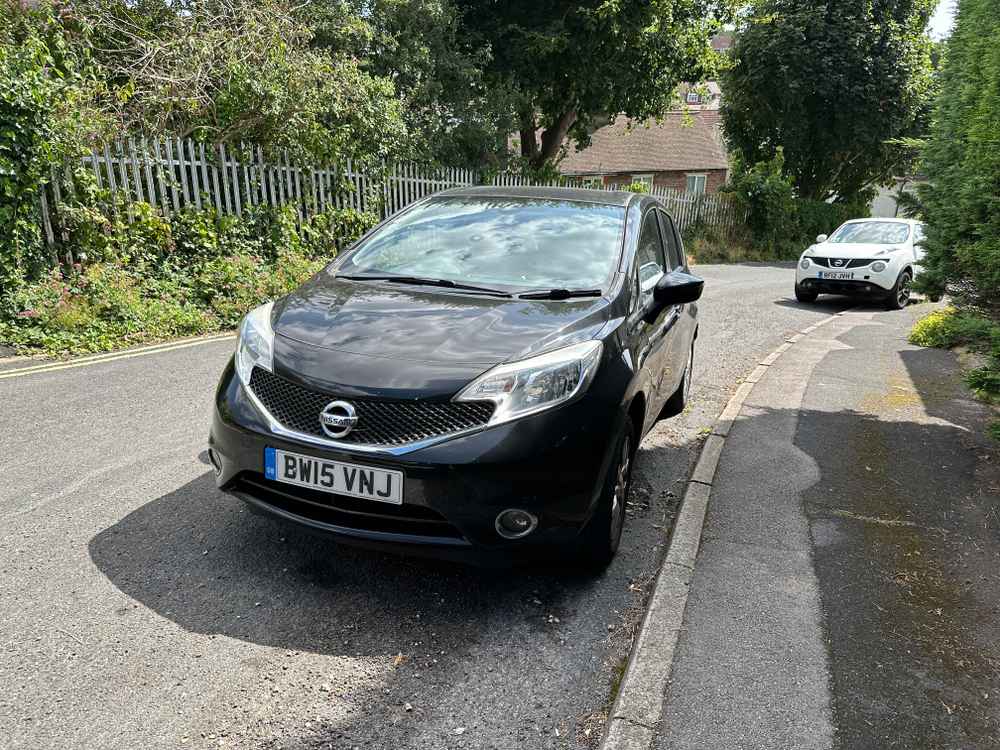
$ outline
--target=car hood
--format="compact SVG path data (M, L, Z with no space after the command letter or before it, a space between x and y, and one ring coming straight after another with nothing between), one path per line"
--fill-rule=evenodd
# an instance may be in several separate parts
M893 245L866 243L833 243L826 242L812 246L810 254L814 256L851 259L858 258L874 258L889 254L889 250L903 245Z
M455 293L437 288L339 279L325 270L278 303L273 324L277 335L275 349L276 366L314 384L359 394L368 392L445 393L454 390L496 364L529 356L533 353L596 336L609 318L609 302L603 298L558 301L511 299Z

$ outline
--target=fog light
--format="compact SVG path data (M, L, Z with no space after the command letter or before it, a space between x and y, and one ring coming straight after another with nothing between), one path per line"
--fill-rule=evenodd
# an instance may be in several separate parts
M878 262L873 263L871 267L874 272L880 272L884 271L886 267L886 263L881 261L876 261Z
M495 526L499 535L508 539L516 539L524 537L533 531L537 525L537 518L532 514L522 510L514 509L509 509L502 512L497 516Z
M808 269L810 266L810 260L807 258L802 258L801 262L800 263L800 267L804 270Z

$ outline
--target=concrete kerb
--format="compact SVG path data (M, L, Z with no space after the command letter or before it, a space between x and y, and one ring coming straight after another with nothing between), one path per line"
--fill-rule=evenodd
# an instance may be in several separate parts
M790 337L763 360L738 388L720 414L703 446L693 473L688 481L664 560L656 580L644 618L636 637L600 746L600 750L647 750L652 746L661 717L663 698L683 624L683 618L710 498L711 488L726 438L746 399L771 365L796 342L817 329L843 315L845 311L831 316Z

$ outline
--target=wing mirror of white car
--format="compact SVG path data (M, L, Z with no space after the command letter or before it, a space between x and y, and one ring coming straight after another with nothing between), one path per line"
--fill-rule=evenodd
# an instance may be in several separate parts
M819 244L824 242L828 239L828 235L826 234L819 234L816 238L816 243Z

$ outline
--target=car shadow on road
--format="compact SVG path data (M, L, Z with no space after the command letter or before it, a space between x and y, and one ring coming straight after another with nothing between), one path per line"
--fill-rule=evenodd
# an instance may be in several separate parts
M774 304L779 306L833 314L844 310L851 309L859 312L872 311L886 311L885 305L882 301L876 300L833 295L822 295L815 301L810 303L800 302L791 295L787 297L775 300ZM920 299L911 299L909 305L923 304L924 300Z
M434 665L415 662L395 671L366 698L354 692L354 699L368 706L365 721L397 721L400 702L387 698L386 689L404 695L414 670L440 676L437 682L426 678L417 683L426 705L462 703L460 683L496 680L503 668L516 673L520 692L515 703L497 709L515 717L496 732L514 731L526 722L541 722L549 711L570 721L602 707L611 681L611 666L628 652L627 634L609 634L607 625L640 608L646 591L632 587L632 581L649 581L658 564L676 503L668 490L652 488L642 475L664 477L673 466L685 478L690 461L691 445L659 445L641 450L633 509L620 555L602 576L587 575L555 564L508 570L492 570L352 548L252 513L240 502L217 491L211 471L142 506L91 539L88 552L99 569L125 594L189 632L219 634L268 647L334 656L381 657L387 669L397 654L435 655ZM554 678L551 665L557 651L566 662ZM363 729L347 726L327 730L357 732L363 738Z

